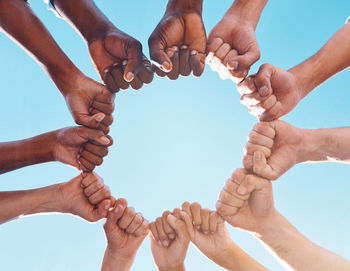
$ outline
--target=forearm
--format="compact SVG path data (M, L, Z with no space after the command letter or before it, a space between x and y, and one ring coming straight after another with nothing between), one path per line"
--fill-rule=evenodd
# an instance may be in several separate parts
M99 9L98 9L93 0L56 0L52 2L58 11L66 20L72 24L83 37L88 44L92 43L94 40L98 39L103 35L109 31L115 29L115 27Z
M264 8L268 1L269 0L235 0L234 2L226 14L229 15L233 15L242 19L243 20L248 22L252 24L254 28L255 29L259 21L262 12Z
M158 267L158 271L186 271L186 269L184 265L185 264L175 267L168 267L164 268Z
M49 133L43 134L35 137L23 140L17 141L0 143L0 174L23 167L35 164L54 161L53 148L55 140L55 135L51 132Z
M208 257L217 264L226 269L232 271L264 271L268 270L253 259L246 253L237 245L233 241L230 246L227 250L222 253L218 253L212 257Z
M264 225L259 232L259 239L271 249L272 251L281 261L294 270L305 271L323 271L333 270L342 271L349 270L350 266L350 263L343 258L315 244L306 238L280 214L276 211L274 216Z
M350 65L350 24L347 23L333 35L329 41L314 55L305 61L291 69L290 70L295 76L301 90L301 96L304 97L314 89L335 74L341 71Z
M55 204L55 197L56 197L59 185L57 184L50 186L46 187L37 189L22 191L18 191L0 192L0 206L2 207L0 210L0 224L7 222L10 220L23 216L40 213L57 212L61 211L59 206Z
M314 129L302 129L303 134L302 143L300 147L298 158L299 156L298 163L307 162L339 162L350 163L350 126L345 128Z
M105 252L101 269L101 271L129 271L134 261L134 257L127 259L120 259L122 258L116 256L116 254L111 248L107 246L107 248Z
M166 13L170 13L179 12L183 13L188 11L192 12L195 11L199 13L200 14L202 14L203 4L203 0L169 0L168 3L166 10Z
M48 73L58 87L66 82L67 78L69 78L80 72L69 59L56 43L53 38L45 27L41 22L34 14L26 2L22 0L2 0L0 3L0 26L3 31L20 45L31 54Z

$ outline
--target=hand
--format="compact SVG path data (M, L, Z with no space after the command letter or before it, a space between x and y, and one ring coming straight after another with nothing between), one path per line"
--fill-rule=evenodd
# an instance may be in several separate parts
M225 254L231 247L233 243L229 235L225 222L215 211L211 211L207 209L203 209L199 203L194 203L184 202L182 206L181 218L185 221L192 243L206 256L221 266L224 261L220 256Z
M258 118L262 121L270 121L278 119L291 111L299 102L303 97L303 92L293 71L286 71L278 68L270 64L263 64L260 68L257 74L250 76L238 85L238 91L242 94L241 103L249 107L249 112Z
M96 165L101 165L103 161L103 157L108 154L108 147L112 145L112 138L104 135L103 131L82 127L70 127L68 128L64 128L53 132L54 136L53 151L53 155L54 159L61 162L72 166L80 170L89 171L93 171Z
M187 231L185 222L181 220L181 209L175 209L172 213L168 212L164 212L162 217L157 218L156 221L150 224L151 236L151 250L156 264L159 270L166 270L181 271L185 270L184 263L190 240L189 232Z
M116 262L118 266L126 266L130 268L134 260L136 253L149 231L149 225L147 220L143 218L142 214L136 213L132 207L127 207L127 201L124 199L117 199L114 205L116 207L108 212L106 223L104 224L104 228L108 244L106 252ZM107 266L107 259L105 259L103 264ZM119 269L113 268L113 270L125 270L121 268Z
M274 204L272 192L272 186L270 181L261 178L254 175L250 175L243 169L237 169L232 175L231 179L227 180L224 187L221 191L219 199L217 202L217 211L227 222L233 226L241 229L247 231L259 233L265 223L268 223L270 217L275 214Z
M150 83L153 79L153 73L150 62L142 53L142 46L140 42L121 31L115 28L106 32L103 36L93 41L89 45L89 51L92 59L99 73L101 78L106 84L109 90L113 93L117 92L121 89L126 89L130 86L136 90L141 88L145 84Z
M169 1L165 14L149 38L150 57L154 64L156 73L161 77L168 76L169 79L176 80L180 75L187 76L193 72L193 76L200 76L203 72L205 64L206 34L202 18L202 1L196 1L174 0Z
M261 122L255 125L249 136L249 140L245 147L246 151L246 154L243 159L244 168L264 178L271 180L276 180L283 174L296 164L305 160L302 156L303 144L303 134L302 129L299 129L285 122L278 120L279 121L267 122Z
M104 186L102 178L93 172L88 174L82 174L74 178L66 183L60 184L58 189L59 193L57 193L59 210L64 213L70 213L78 216L90 222L94 222L106 217L109 209L112 205L114 203L109 190L108 187Z
M224 16L220 22L213 28L208 37L207 53L214 53L214 59L211 54L211 59L207 60L214 71L218 71L222 79L226 79L230 78L237 83L243 80L247 76L251 66L260 58L260 50L255 35L255 28L253 24L247 21L242 19L238 16L229 12L224 15ZM225 67L229 70L232 76L230 74L226 75ZM224 66L220 66L221 62Z
M87 77L81 75L71 80L74 82L68 86L58 86L64 94L65 100L76 123L90 128L102 130L105 134L109 134L109 127L113 122L112 114L114 109L114 101L115 95L111 94L104 86Z

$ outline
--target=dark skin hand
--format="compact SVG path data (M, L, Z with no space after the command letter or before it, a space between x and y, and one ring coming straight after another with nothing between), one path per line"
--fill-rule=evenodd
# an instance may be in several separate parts
M137 40L118 29L111 23L97 7L92 0L78 0L74 1L66 0L57 0L53 3L61 15L74 26L83 37L88 45L90 55L100 76L112 93L116 93L121 89L126 89L131 87L136 90L149 83L153 80L153 72L150 61L143 55L141 43Z
M176 80L180 75L185 76L189 76L192 72L194 76L200 76L203 72L205 64L206 38L206 33L202 18L202 0L192 0L188 1L182 0L169 0L165 14L151 35L149 39L150 57L153 62L155 71L161 77L167 76L170 80Z

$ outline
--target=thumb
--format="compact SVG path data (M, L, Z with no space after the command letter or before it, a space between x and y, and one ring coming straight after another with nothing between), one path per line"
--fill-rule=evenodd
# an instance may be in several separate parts
M148 44L149 42L150 57L152 61L152 63L164 72L170 72L172 69L172 63L170 59L166 53L165 52L166 47L156 33L157 32L153 32L149 39Z
M95 210L95 215L98 219L106 217L112 204L110 199L106 199L104 200L98 204Z
M142 56L142 46L140 42L136 40L133 40L128 43L127 53L127 64L124 71L124 77L125 81L130 82L134 79L135 75L140 71L143 65Z
M265 180L255 175L247 175L243 181L240 185L237 190L237 193L241 195L246 195L251 193L255 190L261 190L265 182Z
M115 202L114 207L114 208L108 211L107 218L104 227L106 231L108 231L117 227L117 222L122 216L127 205L126 203L125 205L124 199L119 199Z
M75 119L76 123L90 128L94 128L94 129L98 128L101 122L105 117L105 114L103 113L96 113L96 114L91 116L86 114L79 114L75 116Z
M265 155L260 151L255 151L253 157L253 172L258 175L267 179L274 179L274 171L270 165L267 162Z
M255 77L255 84L260 96L265 97L266 97L271 95L273 91L271 85L271 77L274 70L274 66L270 64L263 64L259 69L259 70Z
M187 230L185 222L177 218L171 214L170 214L167 216L167 220L169 224L175 231L180 240L186 240L190 239L189 234Z
M79 135L85 142L89 141L93 141L98 143L102 145L109 145L110 143L110 139L100 130L93 129L85 127L79 127L76 129L78 129L77 131Z
M189 215L189 214L184 211L180 211L180 214L181 218L185 223L186 227L191 239L195 238L194 237L194 231L192 222L192 218Z
M244 71L248 72L250 68L260 57L260 51L258 45L256 44L257 45L251 47L245 54L241 55L239 55L231 59L227 64L227 66L230 70L235 71Z

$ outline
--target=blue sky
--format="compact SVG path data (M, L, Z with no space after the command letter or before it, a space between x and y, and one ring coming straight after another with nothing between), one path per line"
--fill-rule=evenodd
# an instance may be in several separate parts
M119 93L116 98L115 122L110 131L116 141L104 163L97 171L105 180L116 197L124 197L149 220L153 220L165 210L179 207L183 201L197 201L207 208L213 208L224 181L238 167L242 167L242 150L248 134L256 121L239 102L239 96L234 83L222 80L207 67L201 78L181 78L174 82L158 77L149 85L137 92L131 90ZM99 270L106 244L101 222L90 224L69 215L33 216L0 225L0 261L2 270ZM350 187L348 166L340 164L314 164L295 167L274 184L276 206L299 230L315 242L350 259L349 212L350 199L347 192ZM61 95L45 73L25 52L5 36L0 34L0 72L2 80L2 96L0 100L0 113L4 117L0 135L0 142L25 138L74 124ZM264 11L257 30L257 36L262 54L260 61L253 66L252 73L262 64L268 62L285 69L292 67L317 51L338 28L342 26L350 13L350 1L324 1L308 0L284 1L270 0ZM308 96L285 120L296 126L306 128L349 126L349 71L345 71L331 79ZM163 14L166 2L157 0L113 1L97 0L97 4L116 26L141 41L144 46L144 51L148 56L147 39ZM64 21L55 17L41 1L32 1L32 7L70 58L86 75L99 80L91 62L85 44L76 32ZM48 163L22 169L0 176L0 190L31 189L69 180L77 175L78 171L58 163ZM282 270L276 260L252 237L246 233L230 228L231 237L252 256L271 270ZM208 34L231 4L231 0L213 1L205 0L203 16ZM187 255L186 264L188 270L222 270L191 247ZM155 270L147 238L139 251L132 270Z

